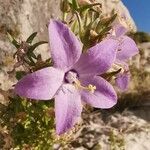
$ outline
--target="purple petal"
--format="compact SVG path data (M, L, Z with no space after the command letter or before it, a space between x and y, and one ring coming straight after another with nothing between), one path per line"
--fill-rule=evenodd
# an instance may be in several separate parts
M99 108L110 108L114 106L117 102L117 96L115 91L111 84L102 78L100 77L94 76L96 77L90 78L86 77L85 79L85 76L82 80L82 83L86 86L90 84L94 85L95 87L96 85L96 89L94 93L92 93L86 90L83 90L81 96L82 96L82 100L94 107Z
M87 53L81 55L81 56L76 65L75 63L74 69L77 70L80 75L92 75L101 74L105 72L110 68L114 61L116 57L116 52L118 44L119 43L115 40L111 39L106 39L95 46L89 49Z
M81 54L81 50L82 50L81 44L78 40L77 38L66 25L60 22L55 20L51 20L49 26L49 40L51 51L51 55L53 59L55 67L60 68L64 70L67 70L75 64L79 58Z
M116 24L118 25L115 25L114 29L115 27L115 31L116 37L119 37L125 35L127 33L127 29L123 26L120 24Z
M130 75L129 72L124 72L126 73L120 74L117 76L115 81L117 86L119 86L117 87L123 91L127 90L128 88L129 83L130 79Z
M20 96L21 96L33 99L44 100L48 100L52 98L58 89L61 85L63 81L64 76L64 72L62 72L62 71L52 67L49 67L42 69L33 73L29 74L24 77L16 84L15 88L15 92Z
M56 124L56 130L57 134L62 134L69 130L69 129L73 127L78 120L81 115L82 107L80 96L79 92L77 90L73 85L69 84L66 84L62 86L62 88L55 97L55 106Z
M122 60L120 61L124 61L128 59L137 54L138 54L139 51L137 46L136 44L130 37L126 36L121 36L120 41L120 45L119 50L117 54L117 59Z

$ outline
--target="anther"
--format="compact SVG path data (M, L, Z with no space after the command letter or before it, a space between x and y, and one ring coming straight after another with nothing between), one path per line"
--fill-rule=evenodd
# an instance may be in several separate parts
M91 93L94 93L96 89L96 86L94 86L90 84L89 83L88 88Z
M76 88L83 89L88 91L92 93L93 94L95 92L96 88L96 86L94 86L91 84L90 84L87 86L82 86L79 80L76 80L74 84Z

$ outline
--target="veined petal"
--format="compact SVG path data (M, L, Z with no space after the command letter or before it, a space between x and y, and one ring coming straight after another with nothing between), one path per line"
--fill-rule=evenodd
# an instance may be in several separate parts
M44 100L48 100L52 98L61 85L63 81L64 76L64 72L62 72L62 71L52 67L48 67L43 69L42 69L35 72L27 75L24 77L16 84L15 88L15 92L20 96L21 96L33 99Z
M119 50L117 54L117 59L123 61L124 61L139 53L138 47L137 46L135 42L130 37L126 36L121 36L120 39L120 43Z
M51 56L52 56L54 62L54 66L58 68L60 68L66 71L66 70L70 68L76 63L79 58L81 54L81 50L82 50L81 44L77 38L68 27L64 24L60 22L55 20L51 20L48 29L49 27L49 40L51 52Z
M57 134L62 134L69 130L69 129L73 127L78 120L81 115L82 108L81 99L79 92L77 90L73 85L69 84L64 84L62 87L62 88L55 97L55 107L56 125L56 130Z
M82 79L82 83L86 86L90 84L93 84L91 85L96 86L96 89L94 93L88 92L90 91L84 90L82 91L81 96L82 100L87 103L94 107L99 108L110 108L114 106L117 102L117 96L115 91L111 84L102 78L97 76L96 76L92 78L87 77Z
M74 68L79 74L80 75L94 75L101 74L107 71L111 66L113 64L116 57L116 54L118 43L116 40L110 39L106 39L88 50L88 52L84 54L82 54L79 60L75 65Z
M122 74L118 74L118 76L117 76L115 81L117 86L119 86L117 87L123 91L127 90L129 83L130 79L130 75L129 72L126 72Z

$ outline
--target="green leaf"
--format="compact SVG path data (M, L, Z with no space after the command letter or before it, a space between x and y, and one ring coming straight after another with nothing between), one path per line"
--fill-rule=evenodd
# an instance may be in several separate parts
M7 35L11 43L18 49L20 46L19 44L13 36L8 32L7 31Z
M74 10L77 10L79 6L77 0L72 0L72 6Z
M112 23L114 23L112 22L116 19L117 15L118 14L114 14L113 16L109 18L109 20L104 24L106 25L110 25Z
M94 12L94 20L98 19L100 16L99 12L98 12L93 9L90 10Z
M101 29L102 21L100 20L97 24L95 31L98 33Z
M110 26L105 28L100 32L100 35L106 35L108 32L109 30L110 32L111 28Z
M116 19L117 15L118 14L114 14L114 15L109 18L108 18L103 21L102 20L102 24L105 26L109 26L112 22L113 24L113 21Z
M96 32L100 32L110 26L116 18L117 16L117 14L114 14L112 17L100 20L97 25L96 28Z
M33 52L29 54L31 55L30 56L34 58L35 59L37 59L37 57Z
M28 43L32 43L33 39L36 37L37 33L38 32L36 32L32 33L27 39L26 42Z
M16 79L19 80L24 76L26 75L26 72L24 71L17 71L16 74Z
M34 67L35 63L34 61L30 55L28 55L28 59L30 60L30 65L32 66L33 65Z
M123 69L121 68L116 71L110 72L109 75L113 76L119 73L119 72Z
M77 32L77 28L78 22L76 21L74 21L71 26L71 30L75 33Z
M29 49L30 52L33 52L35 49L36 48L41 45L44 44L49 43L46 41L42 41L38 42L32 45Z
M102 75L101 76L108 80L109 80L114 76L118 74L122 69L121 68L116 71L106 73Z
M33 53L34 52L29 49L28 53L27 51L27 56L30 57L31 57L35 59L37 59L37 56Z

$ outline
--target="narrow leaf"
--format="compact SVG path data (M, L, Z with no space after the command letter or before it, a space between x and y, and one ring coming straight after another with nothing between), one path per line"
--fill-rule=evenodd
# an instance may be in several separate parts
M16 79L19 80L24 76L26 75L26 72L22 71L16 71Z
M28 43L32 43L33 39L36 37L37 33L38 32L36 32L32 33L27 39L26 42Z
M49 43L46 41L42 41L38 42L32 45L29 49L29 51L33 52L35 49L36 48L41 45L44 44Z
M11 43L18 49L20 46L19 44L13 36L8 32L7 31L7 35Z
M74 10L77 10L79 6L78 7L78 3L77 0L72 0L72 5Z

